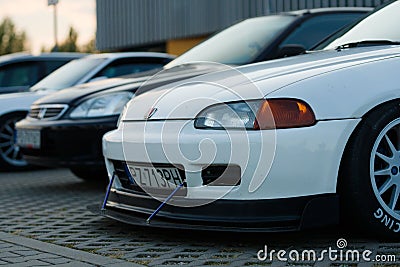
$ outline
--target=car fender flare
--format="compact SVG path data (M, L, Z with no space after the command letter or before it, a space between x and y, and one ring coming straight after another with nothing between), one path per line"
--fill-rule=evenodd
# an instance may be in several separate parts
M341 188L344 184L344 178L345 180L343 173L344 163L346 160L349 147L351 143L354 139L359 133L360 124L364 119L367 116L371 113L376 111L388 105L392 105L395 104L400 105L400 98L395 98L397 99L391 99L384 102L381 102L373 107L369 110L365 112L361 118L360 122L359 122L347 141L343 152L341 158L339 167L339 171L337 175L337 177L336 192L340 194L341 190Z

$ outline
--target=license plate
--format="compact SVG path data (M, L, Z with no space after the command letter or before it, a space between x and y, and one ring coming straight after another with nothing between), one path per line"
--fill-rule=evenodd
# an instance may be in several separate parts
M172 167L158 167L142 166L132 165L128 164L128 168L131 176L137 185L144 188L151 188L172 189L177 187L184 182L184 178L181 175L178 168Z
M40 148L41 143L40 136L40 130L17 130L17 143L20 147L37 149Z

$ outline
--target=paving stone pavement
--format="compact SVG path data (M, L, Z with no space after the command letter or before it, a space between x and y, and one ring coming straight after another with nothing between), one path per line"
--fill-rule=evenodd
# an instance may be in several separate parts
M295 233L261 234L215 233L196 231L175 230L171 231L137 227L124 224L93 214L86 209L88 205L101 203L105 190L105 183L86 183L73 176L68 170L58 169L11 173L0 173L0 265L8 266L14 262L17 266L43 266L48 265L71 266L172 266L178 265L191 266L400 266L400 243L385 243L351 235L338 228ZM267 245L269 249L297 250L314 249L318 251L331 247L336 250L336 241L343 237L347 239L349 249L363 250L368 249L373 252L371 258L377 255L394 255L397 261L384 264L375 262L365 263L332 261L314 262L280 262L274 257L273 261L259 261L256 253Z
M48 266L52 265L63 266L124 266L140 266L123 260L115 259L72 249L23 237L1 232L0 233L0 266Z

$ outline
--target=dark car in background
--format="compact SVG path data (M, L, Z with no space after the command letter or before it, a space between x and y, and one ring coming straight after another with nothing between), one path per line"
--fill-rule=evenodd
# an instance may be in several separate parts
M39 55L33 55L26 53L17 53L5 55L0 57L0 94L7 93L21 92L28 91L30 87L38 82L55 70L72 60L80 58L87 54L75 53L60 53L43 53Z
M140 77L124 79L120 78L88 84L74 88L67 89L38 100L32 106L27 118L16 124L18 143L21 147L25 159L32 164L56 167L68 167L77 176L86 180L98 179L106 176L101 144L103 134L116 128L119 115L126 103L135 95L143 93L161 85L215 71L223 67L216 64L194 63L189 62L207 61L232 65L241 65L303 53L343 27L362 17L372 9L366 8L327 8L325 9L305 10L249 19L234 25L215 35L174 60L164 67L164 72L144 86L140 86L155 73L146 73Z
M312 48L326 38L340 29L364 17L372 8L345 8L324 8L305 10L301 10L283 13L276 15L258 17L245 20L224 30L191 49L190 51L180 56L173 64L176 65L188 62L197 61L204 61L217 62L230 65L241 65L295 55L299 54Z

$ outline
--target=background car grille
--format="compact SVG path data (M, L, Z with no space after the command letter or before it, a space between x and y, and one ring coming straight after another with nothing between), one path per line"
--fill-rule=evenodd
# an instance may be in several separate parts
M41 120L47 119L45 120L53 120L57 119L62 116L69 106L67 105L53 104L55 105L48 105L32 106L30 111L28 115L28 117Z

